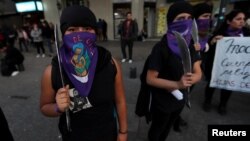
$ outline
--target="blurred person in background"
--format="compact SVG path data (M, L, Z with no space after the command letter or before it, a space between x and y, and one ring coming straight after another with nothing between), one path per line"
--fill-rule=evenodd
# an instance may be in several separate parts
M19 50L14 47L9 46L7 43L6 39L2 39L1 41L0 39L0 53L2 54L3 58L1 60L1 74L4 76L16 76L20 71L24 71L23 60L24 62L24 57Z
M214 31L214 32L208 42L210 44L210 48L208 52L207 53L207 58L205 64L205 69L204 73L206 78L208 82L205 89L205 97L203 105L203 110L207 112L211 111L211 105L213 94L215 90L215 88L209 87L210 82L211 78L212 70L214 59L217 41L223 38L224 37L249 37L250 33L248 29L244 27L245 25L246 17L243 11L239 10L234 10L227 14L224 21L218 30ZM226 115L227 113L227 104L230 97L231 97L232 91L230 90L221 89L220 94L220 100L218 108L218 113L222 115Z
M132 58L133 48L133 43L137 38L138 30L138 26L136 21L134 20L132 20L132 14L131 12L127 12L126 15L127 16L125 21L122 23L121 28L121 42L122 58L124 58L120 61L123 63L127 61L127 59L129 63L131 63L133 62ZM128 59L127 57L126 50L126 46L128 46Z
M33 38L34 47L35 46L37 50L37 54L36 57L39 58L41 56L44 58L45 56L45 51L43 41L42 33L42 29L38 27L39 26L35 23L34 25L33 23L33 30L32 28L30 35L31 33L31 37ZM42 50L42 54L41 54L41 50Z

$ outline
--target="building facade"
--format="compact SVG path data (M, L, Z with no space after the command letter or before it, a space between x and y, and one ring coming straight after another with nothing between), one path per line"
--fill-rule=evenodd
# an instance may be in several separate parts
M35 22L39 22L43 18L47 19L46 20L55 24L59 24L59 19L62 9L70 5L76 4L80 5L84 5L90 8L95 14L97 18L103 19L107 22L108 28L108 39L110 40L119 39L118 28L118 24L126 18L126 14L128 11L132 12L133 18L137 21L138 25L139 33L142 29L147 32L149 38L156 38L162 36L166 31L166 15L169 7L175 0L0 0L1 4L0 5L0 26L4 24L9 25L15 24L20 25L28 22L31 24ZM22 13L18 13L15 9L15 3L22 1L42 1L43 5L43 11L30 12ZM213 3L215 13L218 9L220 4L220 0L209 0ZM230 11L233 7L233 3L228 2L227 6L226 11ZM193 4L204 1L206 0L188 0ZM242 0L236 0L238 1L242 1ZM235 0L231 0L232 1L237 1Z
M173 0L42 0L44 8L44 15L46 20L55 23L59 24L59 17L62 9L70 5L75 4L84 5L90 8L95 14L97 18L103 19L107 22L108 28L108 39L110 40L119 39L118 30L118 24L126 18L126 14L128 11L132 12L132 16L137 22L139 31L143 29L148 33L149 38L155 38L162 36L166 31L166 15L167 11ZM220 0L213 0L214 11L219 8ZM205 0L188 0L193 4L204 1ZM232 4L229 4L227 9L232 9Z

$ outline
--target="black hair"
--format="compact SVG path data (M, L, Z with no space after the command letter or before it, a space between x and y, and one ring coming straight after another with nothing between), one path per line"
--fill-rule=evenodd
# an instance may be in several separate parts
M132 14L130 11L126 13L126 17L128 14Z
M228 14L227 13L225 20L228 21L232 21L234 17L235 18L239 13L243 13L245 16L245 12L244 12L241 10L237 9L232 11Z
M233 10L225 16L225 18L223 22L219 27L220 28L218 28L214 31L214 35L216 35L220 33L224 33L228 28L228 26L229 26L227 22L230 21L231 22L238 14L243 13L245 16L245 14L242 10L236 9Z

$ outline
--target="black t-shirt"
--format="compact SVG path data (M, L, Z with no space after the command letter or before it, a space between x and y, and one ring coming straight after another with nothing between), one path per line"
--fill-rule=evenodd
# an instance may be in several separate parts
M161 78L174 81L179 81L184 73L181 58L172 53L172 52L167 46L167 42L165 34L160 42L159 42L153 47L149 63L149 70L154 70L158 72L160 72L159 73L158 77ZM156 109L166 113L169 113L179 109L183 108L187 98L187 93L184 89L180 91L184 94L184 96L183 100L178 101L170 92L168 92L164 89L156 88L152 88L152 95L153 99L152 104L153 108L157 108ZM190 50L192 65L197 61L200 59L198 55L193 46L190 46ZM160 48L168 48L166 49L162 49ZM162 52L165 51L164 53Z

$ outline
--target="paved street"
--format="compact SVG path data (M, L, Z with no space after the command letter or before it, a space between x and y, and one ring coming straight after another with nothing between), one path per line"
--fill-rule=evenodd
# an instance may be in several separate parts
M24 67L25 65L25 71L14 77L4 77L0 76L0 104L7 118L12 133L16 141L55 141L60 140L60 135L57 126L57 118L49 118L42 115L39 109L40 87L40 81L43 70L50 63L51 59L50 57L40 58L36 58L36 52L34 48L28 53L24 53L25 57ZM219 100L218 90L214 95L212 111L208 113L204 112L201 107L204 96L204 89L206 82L202 81L194 87L191 95L192 109L190 110L185 108L181 115L188 123L188 127L183 129L182 133L178 133L171 131L168 141L207 141L207 124L250 124L250 94L234 92L229 100L228 113L226 116L222 116L217 113L217 108ZM123 75L125 86L127 102L128 112L129 141L146 141L148 126L145 122L144 118L140 119L134 114L135 105L140 86L139 75L142 69L145 60L155 42L156 41L147 41L145 42L135 42L134 47L134 61L132 64L124 63L122 65ZM107 42L100 42L99 44L104 46L112 52L113 56L119 60L121 59L120 42L118 41L111 41ZM137 72L137 78L133 79L129 78L130 67L132 68L136 66Z

